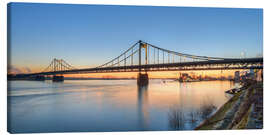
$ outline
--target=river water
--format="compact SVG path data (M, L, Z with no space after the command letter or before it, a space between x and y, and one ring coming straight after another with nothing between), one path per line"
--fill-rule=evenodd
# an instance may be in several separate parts
M149 85L144 87L138 87L135 80L66 80L61 83L54 83L50 81L8 81L8 130L13 133L55 132L81 132L86 131L90 132L115 131L146 131L175 130L192 130L197 126L206 118L212 114L231 97L223 92L235 86L234 84L228 81L210 81L196 82L180 83L176 81L155 79L149 81Z

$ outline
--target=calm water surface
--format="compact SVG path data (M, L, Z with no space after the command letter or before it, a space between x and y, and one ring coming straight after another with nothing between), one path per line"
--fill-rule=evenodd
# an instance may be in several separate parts
M213 113L231 97L223 92L235 86L230 81L212 81L185 83L181 83L170 80L150 80L149 85L145 87L138 87L135 80L66 80L62 83L54 83L50 81L41 82L37 81L9 81L8 96L8 130L14 133L39 132L56 132L101 131L136 131L159 130L190 130L194 128Z

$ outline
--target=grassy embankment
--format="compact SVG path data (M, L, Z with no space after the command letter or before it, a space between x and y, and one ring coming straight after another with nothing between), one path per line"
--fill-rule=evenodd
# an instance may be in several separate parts
M195 130L201 130L222 129L261 129L263 126L263 83L261 82L257 82L249 80L244 83L244 85L239 93L234 94L234 96L227 102L213 115L198 126Z

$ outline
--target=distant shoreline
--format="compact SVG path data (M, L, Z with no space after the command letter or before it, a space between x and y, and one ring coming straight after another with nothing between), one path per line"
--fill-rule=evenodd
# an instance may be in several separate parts
M77 81L82 80L137 80L137 78L65 78L65 80L79 80ZM12 79L7 79L7 81L39 81L37 80L32 79L18 78L14 78ZM179 81L176 78L149 78L149 80L168 80ZM231 81L233 80L226 79L222 80L220 79L209 79L211 80L207 80L195 81L196 82L213 81ZM53 80L50 78L47 78L43 81L49 80ZM180 82L183 83L190 83L188 82Z
M137 78L65 78L65 80L137 80ZM31 81L36 81L31 79L17 78L13 78L15 79L8 79L8 81L28 81L26 80ZM175 78L148 78L152 80L155 79L164 79L175 80ZM45 80L51 80L50 78L46 78Z
M137 80L137 78L65 78L65 80ZM174 80L177 78L148 78L151 79L167 79Z

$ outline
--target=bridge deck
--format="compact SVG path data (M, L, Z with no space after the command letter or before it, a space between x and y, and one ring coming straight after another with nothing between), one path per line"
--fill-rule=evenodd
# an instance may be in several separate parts
M110 67L90 68L78 69L68 70L49 72L44 72L28 74L23 74L26 75L44 75L65 74L69 74L90 73L99 73L120 72L139 72L139 70L144 71L175 71L196 70L221 70L242 69L263 69L263 58L247 58L245 59L234 59L216 60L200 61L172 63L149 64L145 65L141 65L117 66Z

